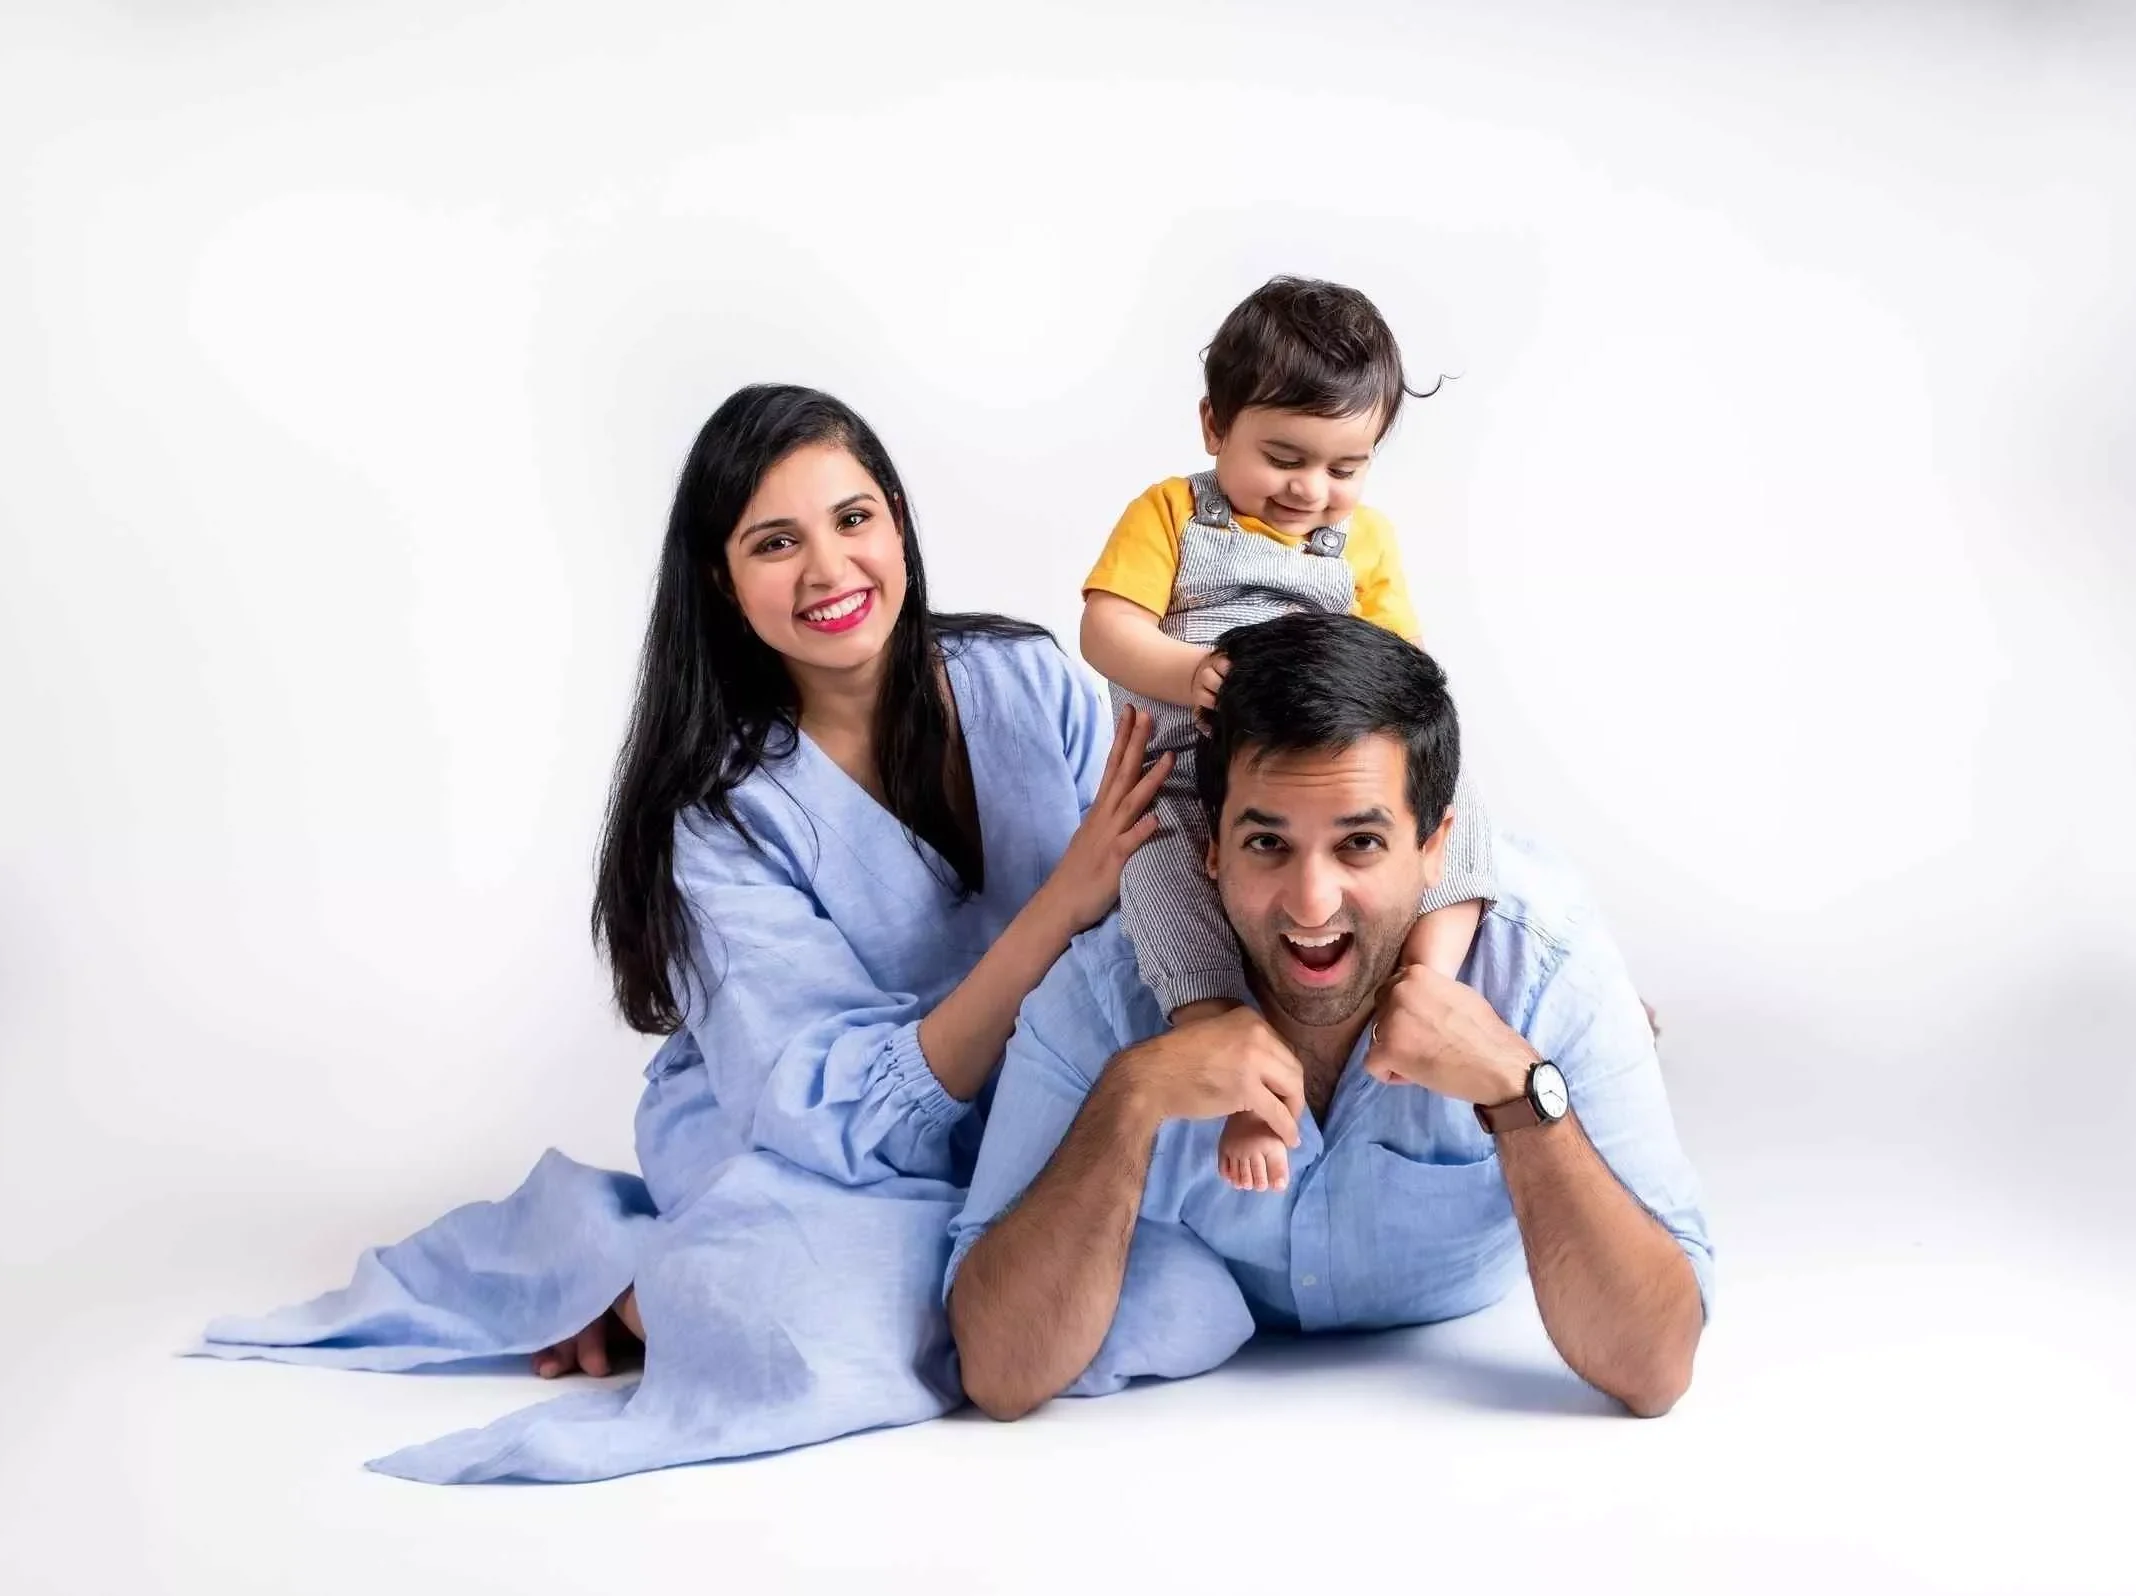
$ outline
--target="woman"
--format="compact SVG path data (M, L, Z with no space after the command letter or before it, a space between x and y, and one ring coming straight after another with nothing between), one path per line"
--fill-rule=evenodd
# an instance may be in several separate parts
M202 1352L385 1370L538 1350L537 1370L607 1372L609 1307L646 1342L645 1378L632 1390L582 1392L372 1465L417 1479L581 1479L782 1447L937 1414L962 1401L938 1297L948 1228L970 1170L988 1086L1022 1001L1076 934L1111 908L1122 863L1152 832L1146 809L1168 762L1142 772L1147 722L1125 720L1108 739L1098 696L1039 629L993 617L931 614L910 502L875 433L835 398L796 387L749 387L726 400L701 431L683 472L665 542L634 709L612 792L594 913L623 1013L637 1029L671 1034L651 1064L636 1131L643 1180L588 1169L552 1151L510 1199L458 1209L406 1242L364 1255L350 1287L264 1319L211 1324Z

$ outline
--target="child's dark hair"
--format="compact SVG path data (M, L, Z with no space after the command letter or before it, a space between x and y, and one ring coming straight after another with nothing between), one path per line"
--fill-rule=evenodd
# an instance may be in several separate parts
M1377 410L1380 439L1393 427L1406 393L1422 398L1439 391L1408 388L1399 349L1390 328L1370 300L1356 289L1325 281L1277 275L1228 313L1203 357L1211 424L1221 436L1248 407L1265 407L1324 417L1345 417Z

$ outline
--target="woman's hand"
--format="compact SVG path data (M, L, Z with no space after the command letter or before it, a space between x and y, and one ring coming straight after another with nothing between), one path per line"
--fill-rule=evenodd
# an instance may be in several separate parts
M1120 717L1098 793L1042 891L1064 917L1071 935L1093 926L1109 912L1118 898L1121 873L1127 859L1156 833L1157 819L1147 811L1174 763L1168 751L1143 771L1152 724L1147 712L1131 707Z

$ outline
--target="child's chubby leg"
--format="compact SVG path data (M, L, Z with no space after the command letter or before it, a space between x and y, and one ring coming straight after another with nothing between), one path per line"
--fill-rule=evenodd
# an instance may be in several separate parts
M1153 807L1161 822L1160 834L1129 859L1122 876L1121 917L1136 948L1139 973L1166 1008L1174 1028L1217 1018L1247 1001L1250 989L1238 962L1238 946L1207 872L1206 821L1193 785L1191 745L1183 749ZM1249 1115L1228 1121L1220 1140L1219 1166L1228 1182L1242 1190L1281 1190L1288 1182L1288 1162L1282 1139Z
M1242 1111L1227 1118L1218 1142L1218 1170L1228 1184L1241 1191L1281 1191L1288 1185L1288 1155L1283 1141L1256 1116ZM1229 997L1214 997L1183 1004L1170 1015L1174 1028L1217 1017L1240 1005Z
M1457 979L1467 958L1481 920L1483 901L1473 899L1440 907L1419 915L1405 938L1400 958L1403 965L1422 964L1451 979Z

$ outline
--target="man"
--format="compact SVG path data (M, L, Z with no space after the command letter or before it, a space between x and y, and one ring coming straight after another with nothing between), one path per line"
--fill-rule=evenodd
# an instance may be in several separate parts
M1421 897L1440 871L1459 759L1457 719L1440 669L1412 644L1346 615L1301 614L1234 631L1224 645L1231 663L1196 772L1210 827L1209 865L1260 1005L1170 1031L1115 920L1082 936L1025 1004L1004 1065L968 1202L954 1228L947 1300L967 1393L989 1415L1013 1419L1061 1393L1103 1394L1140 1375L1189 1376L1223 1363L1261 1326L1317 1331L1422 1323L1467 1314L1499 1299L1527 1265L1547 1333L1574 1371L1642 1416L1666 1413L1687 1387L1710 1288L1711 1255L1693 1176L1673 1132L1646 1017L1608 935L1554 867L1512 838L1497 844L1501 896L1484 918L1460 983L1395 960ZM1254 1111L1294 1149L1284 1190L1238 1192L1219 1176L1215 1141L1225 1116Z

